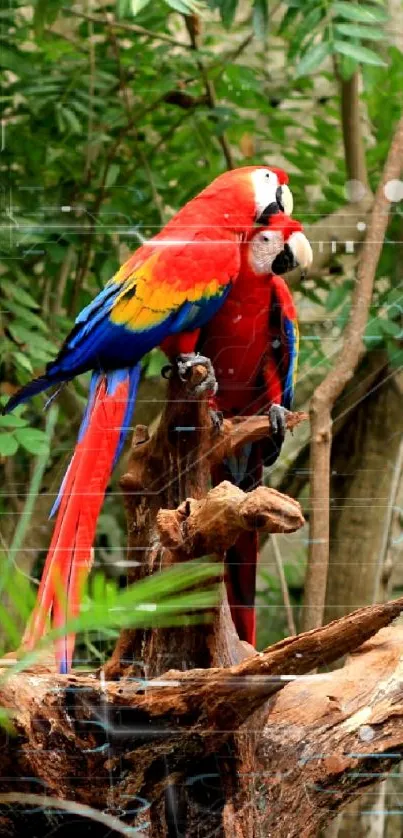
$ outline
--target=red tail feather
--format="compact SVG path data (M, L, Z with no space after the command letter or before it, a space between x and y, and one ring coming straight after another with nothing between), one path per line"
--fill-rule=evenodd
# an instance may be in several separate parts
M98 387L87 428L77 445L67 474L52 540L45 565L34 611L24 636L23 645L31 650L44 633L48 617L51 613L53 627L59 628L79 613L82 588L92 564L93 545L97 521L112 468L127 408L129 380L120 383L111 396L106 392L106 379L102 378ZM56 644L56 658L61 672L67 672L71 664L74 648L74 636L59 639Z
M256 579L258 556L258 536L256 532L243 531L239 536L235 544L226 552L226 584L228 597L232 618L239 637L256 647L256 614L255 607ZM262 479L262 461L261 448L259 444L253 444L251 448L245 464L240 465L239 472L239 478L236 482L229 460L212 469L212 476L213 484L217 485L223 480L229 480L237 483L242 490L249 491L261 483Z

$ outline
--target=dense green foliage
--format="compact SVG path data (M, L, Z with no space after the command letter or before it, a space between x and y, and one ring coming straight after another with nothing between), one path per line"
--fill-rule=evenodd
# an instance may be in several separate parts
M44 367L71 326L75 315L111 276L130 249L155 232L172 213L227 166L272 161L290 170L296 217L309 224L346 204L346 183L338 84L360 67L363 81L362 103L367 127L367 164L371 188L375 189L402 100L403 55L389 42L385 4L379 0L358 3L308 0L288 0L272 9L265 0L243 3L232 0L210 0L207 4L184 0L120 0L116 3L66 4L57 0L41 0L29 5L13 1L0 13L3 123L1 166L2 181L0 369L3 395ZM307 303L315 303L316 319L302 326L301 381L326 368L327 356L320 339L338 335L346 320L353 281L353 264L342 278L336 262L330 275L322 274L300 289ZM0 506L5 520L9 507L6 493L16 492L16 507L23 508L33 455L47 453L42 396L13 416L0 419L0 444L6 491ZM401 334L400 279L396 248L384 248L372 320L368 327L368 345L386 344L392 364L402 363L398 339ZM45 472L45 484L61 472L65 454L73 445L77 418L62 400ZM120 505L110 497L105 506L103 545L119 554L123 521ZM75 383L75 411L78 415L86 381ZM149 376L157 374L161 358L156 353L146 365ZM399 218L391 223L390 241L401 239ZM3 547L12 541L12 528L4 524ZM5 461L13 455L12 470Z

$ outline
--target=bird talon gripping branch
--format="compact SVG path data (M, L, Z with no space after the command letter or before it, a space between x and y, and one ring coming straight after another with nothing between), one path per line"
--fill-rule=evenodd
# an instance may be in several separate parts
M188 383L191 373L192 368L197 367L204 367L206 370L206 374L201 381L195 384L190 388L193 395L200 396L207 393L214 395L217 390L217 383L213 365L208 357L195 353L187 353L179 356L176 360L176 364L180 380L184 383Z
M269 418L271 426L271 431L272 435L278 437L283 442L285 437L287 416L290 411L279 404L273 403L269 409L267 414Z

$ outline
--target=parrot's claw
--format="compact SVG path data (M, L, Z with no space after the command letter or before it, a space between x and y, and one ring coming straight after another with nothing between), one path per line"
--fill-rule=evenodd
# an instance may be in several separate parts
M276 404L272 404L268 412L268 416L270 421L272 436L276 437L283 442L285 437L286 429L286 421L289 411L280 405Z
M223 413L213 408L210 408L210 417L214 433L221 433L223 426Z
M199 366L205 366L207 375L201 382L192 388L192 394L199 396L205 393L215 394L218 387L213 366L209 358L205 356L195 353L183 354L178 356L175 362L179 378L182 382L187 383L189 378L189 374L192 367Z

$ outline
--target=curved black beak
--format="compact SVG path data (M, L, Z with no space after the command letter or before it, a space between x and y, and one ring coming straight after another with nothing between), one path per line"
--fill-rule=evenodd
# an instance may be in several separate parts
M272 264L272 273L279 275L288 272L299 266L295 256L289 245L285 242L284 248L275 258Z

